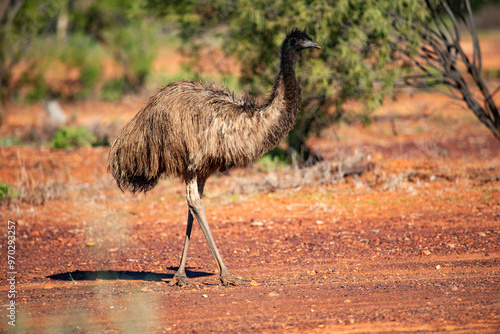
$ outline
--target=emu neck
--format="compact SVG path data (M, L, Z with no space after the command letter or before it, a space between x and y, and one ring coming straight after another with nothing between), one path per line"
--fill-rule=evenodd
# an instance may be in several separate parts
M282 139L286 136L293 126L300 110L301 100L301 90L297 82L295 75L295 68L298 56L296 51L291 51L287 52L282 52L280 71L277 77L271 93L270 99L267 104L263 106L262 112L260 114L260 124L261 128L265 134L263 134L264 141L261 145L262 150L260 155L277 146Z
M298 53L294 51L287 51L283 50L281 56L280 73L283 77L286 80L290 79L294 79L295 81L295 71L296 65L298 58Z
M298 100L300 104L301 97L296 95L300 93L300 88L297 83L295 71L296 65L298 58L298 53L294 51L282 49L280 68L280 71L276 79L271 95L270 105L284 104L286 111L282 109L282 112L293 113L297 114L299 106L296 105Z

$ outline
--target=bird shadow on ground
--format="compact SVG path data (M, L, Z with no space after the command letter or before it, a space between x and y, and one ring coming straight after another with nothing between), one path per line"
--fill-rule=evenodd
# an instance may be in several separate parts
M141 272L135 271L115 271L111 270L105 271L83 271L75 270L77 271L55 274L46 277L54 280L69 281L78 281L107 280L132 280L155 281L169 280L173 278L174 274L146 272L142 271ZM205 277L214 275L215 274L199 271L193 271L186 268L186 273L189 278ZM179 268L173 267L166 268L175 271Z

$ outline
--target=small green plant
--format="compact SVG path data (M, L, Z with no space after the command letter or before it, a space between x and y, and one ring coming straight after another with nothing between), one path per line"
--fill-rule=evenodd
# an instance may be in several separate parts
M499 70L495 68L494 69L490 69L486 70L484 76L486 77L484 78L489 78L491 80L498 78L500 78L500 70Z
M96 141L95 135L88 131L85 127L81 126L77 127L70 127L64 126L57 130L51 143L51 147L55 149L60 148L64 149L81 147L88 146L92 146Z
M0 182L0 200L18 198L20 195L16 188L12 187L10 184L6 183Z
M23 141L16 137L12 136L10 137L0 137L0 146L20 146L22 147L24 143L23 142Z
M283 157L278 156L280 155L273 155L269 153L267 153L258 161L257 166L261 171L266 172L282 171L285 167L286 163L286 159Z

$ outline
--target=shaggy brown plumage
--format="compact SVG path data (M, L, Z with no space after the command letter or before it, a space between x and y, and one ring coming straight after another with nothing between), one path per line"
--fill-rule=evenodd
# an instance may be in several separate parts
M108 161L108 168L115 178L120 189L134 192L147 191L155 187L160 177L179 177L186 181L189 193L189 182L198 180L200 199L205 180L217 170L223 170L236 166L244 166L258 159L265 153L276 146L287 134L293 126L301 105L301 90L295 78L295 68L299 51L306 48L320 48L305 31L294 29L287 36L283 43L281 51L281 66L269 99L265 104L259 105L251 98L238 96L221 86L188 81L173 82L157 92L129 123L120 131L111 146ZM187 199L191 209L196 205L191 203Z

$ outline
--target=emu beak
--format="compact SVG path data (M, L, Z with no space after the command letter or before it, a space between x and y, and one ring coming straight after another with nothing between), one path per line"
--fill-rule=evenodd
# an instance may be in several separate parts
M312 41L307 41L304 45L305 48L312 48L321 49L321 47L316 43Z

